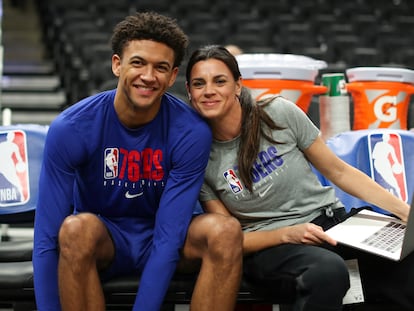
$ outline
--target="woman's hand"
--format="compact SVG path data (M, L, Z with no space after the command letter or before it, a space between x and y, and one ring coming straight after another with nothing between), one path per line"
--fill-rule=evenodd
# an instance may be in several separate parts
M287 227L284 228L283 243L299 244L303 244L316 245L322 244L326 242L332 245L336 245L338 243L325 233L323 229L319 226L312 223L303 223L305 224L300 224Z

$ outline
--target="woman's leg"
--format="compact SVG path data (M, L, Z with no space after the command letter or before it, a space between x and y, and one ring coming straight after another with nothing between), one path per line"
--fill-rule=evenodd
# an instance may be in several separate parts
M244 264L244 270L246 277L261 286L269 288L273 287L278 291L276 295L292 293L279 293L279 291L293 291L295 296L293 310L313 310L317 311L330 310L342 310L342 300L349 287L349 276L348 271L343 259L335 253L320 247L305 245L284 244L258 252L252 255L245 257Z

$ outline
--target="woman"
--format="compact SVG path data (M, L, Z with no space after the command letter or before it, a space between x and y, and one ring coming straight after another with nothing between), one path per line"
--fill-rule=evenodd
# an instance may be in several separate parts
M279 96L256 103L243 85L236 58L224 48L219 46L207 46L194 52L189 60L186 73L187 87L191 104L208 122L212 130L214 140L200 198L205 211L235 216L241 223L244 233L244 276L268 288L272 285L282 291L274 294L284 295L283 289L292 288L295 295L294 310L340 310L343 298L349 287L349 277L344 258L358 258L367 301L385 297L395 300L403 307L414 310L414 294L413 287L404 286L414 279L413 254L400 263L393 263L375 256L338 246L324 231L346 217L346 211L331 187L322 187L312 170L309 162L327 178L348 193L387 210L406 221L409 210L409 206L377 184L366 175L341 160L328 148L320 137L319 131L305 114L293 103Z

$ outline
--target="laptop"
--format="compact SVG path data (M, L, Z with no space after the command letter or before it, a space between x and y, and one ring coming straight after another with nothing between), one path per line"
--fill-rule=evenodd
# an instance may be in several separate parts
M411 204L411 207L407 223L405 223L393 217L372 211L363 209L358 213L351 216L344 221L327 230L326 233L339 243L346 245L384 257L396 261L400 261L406 256L414 250L414 199Z

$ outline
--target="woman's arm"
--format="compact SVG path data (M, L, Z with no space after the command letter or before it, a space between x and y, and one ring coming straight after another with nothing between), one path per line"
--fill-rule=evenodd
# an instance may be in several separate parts
M313 164L316 169L337 186L349 194L386 210L396 215L406 222L409 210L408 204L396 197L369 177L368 175L348 164L334 154L319 136L304 152L309 161Z
M274 246L287 243L296 244L310 244L314 245L326 242L333 245L336 245L336 241L331 238L325 233L321 227L311 223L305 223L273 230L268 230L249 232L244 232L243 252L246 254L254 252ZM209 200L211 201L202 202L203 207L206 212L217 213L228 216L232 216L220 200Z

